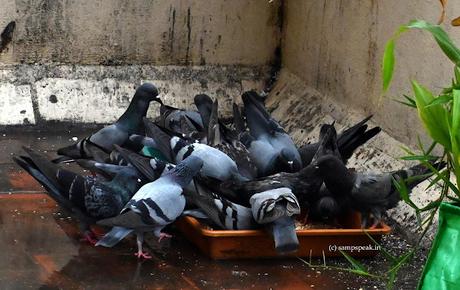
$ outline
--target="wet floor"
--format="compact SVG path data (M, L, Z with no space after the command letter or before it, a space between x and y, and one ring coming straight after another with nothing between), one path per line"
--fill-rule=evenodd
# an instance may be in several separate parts
M81 138L85 133L72 133L56 134L52 137L39 132L20 132L0 137L0 289L259 289L384 289L384 284L341 271L309 268L296 258L219 261L212 260L204 256L173 227L166 229L175 236L165 243L158 245L152 238L147 241L153 260L139 261L133 254L136 248L134 239L126 239L112 249L91 246L81 241L77 224L51 200L41 193L43 189L25 173L11 162L11 153L20 154L22 145L31 146L42 151L51 151L62 145L72 142L72 137ZM401 276L397 283L398 288L415 289L422 263L421 257L416 257ZM383 239L383 245L395 253L399 253L408 246L398 235L391 235ZM387 263L381 254L374 258L361 260L371 271L379 271ZM329 264L339 266L347 266L345 259L328 259Z

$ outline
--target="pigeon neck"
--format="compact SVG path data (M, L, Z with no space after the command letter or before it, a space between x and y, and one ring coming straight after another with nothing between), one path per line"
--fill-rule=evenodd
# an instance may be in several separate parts
M117 185L121 188L120 193L124 202L128 202L134 194L140 187L142 184L139 180L130 176L123 174L117 174L112 181L112 183Z
M123 115L119 118L118 123L125 127L129 130L136 130L140 126L143 117L145 117L149 106L149 102L145 100L136 94L135 94L129 106Z

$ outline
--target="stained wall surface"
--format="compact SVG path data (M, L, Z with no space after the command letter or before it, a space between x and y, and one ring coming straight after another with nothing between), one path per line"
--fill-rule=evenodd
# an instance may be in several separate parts
M442 53L428 33L419 31L410 31L402 36L396 47L397 64L392 86L386 97L382 98L381 81L381 61L385 44L399 26L417 18L436 23L441 13L439 1L431 0L409 0L405 1L391 0L380 1L376 0L333 1L321 0L316 1L286 0L284 4L282 51L283 67L301 78L307 86L317 90L321 95L330 97L335 101L343 104L351 110L357 110L365 114L374 114L374 121L380 125L391 135L406 143L415 144L416 135L422 132L416 113L392 100L406 94L410 94L410 80L415 79L437 93L442 86L450 83L454 65ZM450 20L460 15L460 5L455 1L448 1L446 23L445 27L455 41L460 38L460 29L451 27Z
M79 123L105 123L113 121L127 106L136 86L145 81L153 81L158 85L163 98L171 105L182 107L190 105L195 94L204 92L221 99L222 109L227 110L232 99L248 89L263 89L270 72L270 66L274 61L280 38L280 2L232 0L202 1L168 0L97 0L93 1L43 0L39 1L23 0L0 0L0 32L12 21L17 22L10 41L5 41L7 37L0 42L0 125L35 124L51 121L67 121Z

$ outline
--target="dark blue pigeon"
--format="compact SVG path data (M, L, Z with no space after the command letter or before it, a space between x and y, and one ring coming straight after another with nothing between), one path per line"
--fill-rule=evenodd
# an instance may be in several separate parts
M186 202L183 192L183 188L189 184L200 170L203 165L203 161L199 158L191 156L179 164L172 170L155 181L142 186L127 204L118 216L111 218L99 221L98 225L114 227L96 245L108 247L112 247L133 231L137 236L137 241L138 251L134 254L139 258L152 258L149 254L143 251L142 246L145 232L153 232L156 237L160 240L170 236L162 232L162 229L173 222L183 213Z
M113 149L113 144L129 147L137 147L129 141L129 136L133 134L144 134L143 124L142 121L146 114L151 101L159 101L157 88L153 84L145 83L137 89L129 106L123 115L113 124L103 128L90 136L83 139L77 143L63 148L58 149L57 153L64 156L55 160L57 162L75 159L85 159L87 158L94 159L91 151L87 149L88 144L95 146L108 155ZM142 148L131 148L137 151Z
M297 148L290 137L278 123L269 115L264 106L259 95L253 91L243 93L244 108L247 124L249 129L249 133L243 134L241 140L249 150L251 158L254 162L258 169L259 176L265 176L279 172L296 172L302 168L302 162Z
M86 240L93 244L96 242L94 233L90 230L90 225L94 224L97 220L115 216L125 205L139 188L143 185L145 181L139 178L139 172L132 167L117 168L118 172L111 181L99 181L92 177L80 175L68 170L59 167L40 154L29 148L23 148L29 156L13 157L14 161L23 168L42 185L47 189L49 196L53 198L59 205L74 214L79 221Z

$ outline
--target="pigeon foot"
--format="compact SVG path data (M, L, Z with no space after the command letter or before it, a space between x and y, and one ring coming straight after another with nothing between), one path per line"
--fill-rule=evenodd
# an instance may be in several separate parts
M88 242L90 244L94 246L95 246L98 241L98 240L94 232L90 231L86 231L83 235L83 238L80 239L80 241Z
M161 232L163 233L160 233L158 241L159 243L165 238L172 238L172 235L165 233Z
M135 256L140 259L142 258L145 259L152 259L152 257L148 252L138 251L139 252L134 253Z

